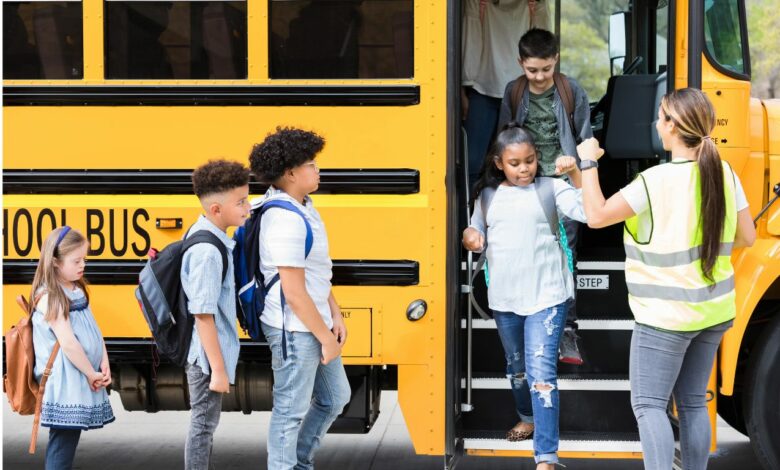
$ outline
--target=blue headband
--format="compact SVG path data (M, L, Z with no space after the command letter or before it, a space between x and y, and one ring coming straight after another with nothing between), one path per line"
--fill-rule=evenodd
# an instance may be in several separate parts
M55 244L55 250L59 245L60 243L67 234L71 229L71 227L67 225L66 225L64 226L63 226L61 231L58 236L57 240Z

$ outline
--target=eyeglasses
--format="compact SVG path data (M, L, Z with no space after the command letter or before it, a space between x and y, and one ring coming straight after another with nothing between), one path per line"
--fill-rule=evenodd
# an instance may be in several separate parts
M311 161L303 164L300 166L311 166L315 171L319 172L320 168L319 167L315 161Z

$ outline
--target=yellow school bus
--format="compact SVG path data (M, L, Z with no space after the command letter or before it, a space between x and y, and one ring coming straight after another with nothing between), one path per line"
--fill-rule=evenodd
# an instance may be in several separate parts
M92 308L108 345L116 391L126 409L151 412L188 408L184 373L158 357L132 291L148 251L180 238L201 211L190 187L190 170L212 157L246 161L251 146L280 124L314 129L328 140L319 161L322 183L314 199L327 225L334 267L334 289L351 335L343 353L354 397L331 431L368 432L378 414L381 391L395 388L416 453L442 455L445 468L454 466L460 455L531 456L531 442L505 442L502 435L513 423L513 405L494 322L472 315L467 299L470 288L484 301L484 286L468 286L469 259L460 246L460 233L467 221L467 187L460 102L462 0L420 2L411 0L237 0L219 1L30 0L3 2L3 301L5 330L19 318L14 296L28 292L42 240L50 230L66 223L83 231L92 243L86 276L91 284ZM780 468L780 441L770 432L780 427L780 280L780 204L770 206L780 182L780 102L752 99L744 0L628 0L612 2L549 1L555 32L562 38L561 70L573 76L589 73L593 131L607 150L599 172L605 192L615 192L643 169L668 159L652 130L660 95L669 90L690 86L703 88L717 108L716 145L741 178L760 235L754 246L735 253L738 317L724 338L708 392L713 428L716 412L749 437L764 468ZM620 227L583 233L578 265L578 310L585 366L560 366L562 457L641 458L641 448L629 401L628 346L633 324L626 297ZM268 346L244 339L234 392L226 396L224 410L245 412L270 410L272 379ZM252 182L251 194L261 195L265 187Z

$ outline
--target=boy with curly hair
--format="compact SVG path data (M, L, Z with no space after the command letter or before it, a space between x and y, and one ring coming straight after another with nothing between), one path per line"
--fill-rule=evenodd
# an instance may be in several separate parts
M351 390L340 356L348 332L331 288L332 268L325 226L309 195L318 189L319 169L314 160L324 146L325 140L315 133L298 129L280 127L253 148L249 159L252 172L263 181L271 185L264 197L252 201L253 211L272 200L282 199L291 203L298 210L292 211L277 207L268 208L263 217L260 232L260 268L265 280L272 279L278 274L280 280L269 288L261 318L261 326L271 348L274 378L273 395L273 408L268 436L268 468L283 470L292 469L314 469L314 454L328 429L350 400ZM307 236L311 233L311 251L306 255Z
M195 169L192 175L193 189L204 211L188 232L187 237L202 230L213 233L226 247L228 254L227 276L222 280L222 255L217 247L208 243L197 243L182 256L181 281L188 300L188 311L196 317L186 366L191 408L191 418L185 449L185 468L189 470L213 468L210 461L214 432L219 422L223 393L228 393L230 385L234 383L240 345L238 340L235 288L231 253L235 242L225 234L229 226L242 226L249 213L248 193L249 170L239 163L225 160L213 160Z

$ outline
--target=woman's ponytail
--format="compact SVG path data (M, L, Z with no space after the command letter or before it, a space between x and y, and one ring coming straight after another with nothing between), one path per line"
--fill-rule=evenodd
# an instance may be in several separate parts
M700 219L702 234L702 243L700 251L702 273L706 280L714 284L713 270L719 255L723 230L725 223L726 209L722 163L716 146L710 135L715 126L715 113L713 105L700 89L686 88L671 92L662 99L662 107L668 118L674 122L680 139L687 147L697 149L701 196Z
M698 164L700 173L701 195L702 242L701 251L701 266L704 277L711 282L715 282L712 273L719 254L726 213L722 162L714 142L707 136L702 139L699 150Z

